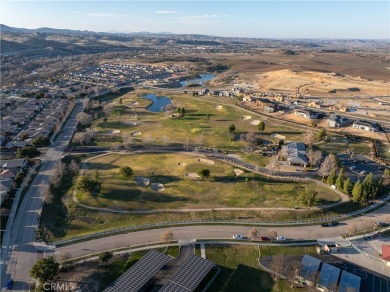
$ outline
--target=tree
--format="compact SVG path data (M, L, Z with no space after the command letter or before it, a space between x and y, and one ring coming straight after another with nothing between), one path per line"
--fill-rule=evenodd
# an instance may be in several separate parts
M35 263L30 271L30 276L35 279L39 280L41 282L46 282L46 281L54 279L57 275L59 270L59 263L56 262L52 256L48 256L50 257L43 258L39 260Z
M308 133L307 131L304 137L304 142L308 148L311 148L315 141L315 137L313 132L312 131L308 131Z
M324 140L327 135L327 133L325 129L326 128L321 128L319 132L317 134L317 140L320 141Z
M386 178L390 178L390 169L386 168L384 171L384 177Z
M343 192L348 195L350 195L353 187L353 185L350 179L351 178L347 178L347 179L344 183L343 188Z
M335 168L335 163L331 156L329 155L326 157L325 157L324 161L323 161L319 170L320 174L324 177L328 176L331 171L331 170Z
M367 202L369 198L373 197L373 190L374 184L373 175L374 174L370 173L365 178L362 184L362 196L361 201L363 202Z
M357 182L356 182L352 191L352 201L358 203L360 203L362 198L362 183L361 185L359 178Z
M265 129L265 123L263 121L260 121L259 125L258 123L258 130L260 131L264 131Z
M257 240L258 239L260 234L258 229L254 227L249 231L249 238L253 240Z
M332 159L334 163L335 167L340 167L341 165L341 164L340 160L338 156L332 153L330 154L329 155L330 159Z
M339 172L338 176L336 180L335 185L338 190L343 191L344 181L343 170L342 168Z
M17 157L20 158L32 158L36 156L40 153L37 149L36 147L32 146L28 146L21 148L17 149L16 154Z
M313 121L311 121L310 126L315 128L316 126L317 128L317 122Z
M301 262L297 261L299 260L295 260L291 262L290 261L285 273L288 281L291 282L291 288L294 288L295 285L294 285L296 277L301 266Z
M161 236L161 240L168 243L173 240L174 236L173 232L168 230L169 231L165 231Z
M93 132L87 129L87 131L83 132L79 132L74 134L72 141L73 143L81 145L87 145L91 144L94 134Z
M82 112L78 114L77 113L76 119L81 125L85 127L91 124L93 120L93 119L92 115Z
M87 97L83 99L82 103L84 107L84 109L87 113L90 109L90 104L91 106L90 99Z
M267 166L270 170L272 175L273 173L274 175L275 170L278 168L279 164L279 159L277 155L275 155L271 157L269 162Z
M186 112L185 108L183 106L181 110L181 115L184 116L185 116Z
M319 151L314 151L310 148L307 152L308 162L309 160L310 165L314 166L318 164L321 161L322 157L322 152L318 150Z
M234 132L236 128L234 124L231 124L228 129L230 133Z
M32 141L32 145L35 147L39 148L40 147L45 147L49 145L50 145L50 141L49 137L45 136L41 136L41 137L34 138Z
M83 175L85 176L80 177L77 184L77 187L81 190L90 192L99 191L101 183L97 180L87 175Z
M306 188L305 191L301 192L300 199L303 205L310 207L314 205L315 204L318 193L317 191L310 189Z
M207 178L210 176L210 170L206 168L202 168L204 169L198 169L197 173L202 179Z
M274 280L276 281L278 278L279 273L283 270L284 266L284 258L283 254L278 254L273 256L272 255L270 266L271 266L271 270L275 273L275 277Z
M269 230L268 233L268 237L272 239L276 239L278 235L278 233L274 230Z
M133 169L128 166L124 166L120 167L120 171L119 169L120 174L126 177L130 177L133 173Z
M108 251L106 251L99 254L99 260L102 262L107 262L113 257L113 253Z
M326 181L327 184L330 185L334 185L336 180L336 170L333 168L330 173Z

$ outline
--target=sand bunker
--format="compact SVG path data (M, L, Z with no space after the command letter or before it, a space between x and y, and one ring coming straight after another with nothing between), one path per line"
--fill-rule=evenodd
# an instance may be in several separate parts
M279 139L285 139L286 137L282 135L280 135L276 133L270 135L273 137Z
M150 181L148 178L144 177L135 177L135 180L137 184L143 187L145 187L149 185Z
M260 120L254 120L249 123L252 125L259 125L260 124Z
M184 166L187 164L185 163L180 162L181 163L177 163L179 164L177 165Z
M235 169L233 170L236 175L237 176L238 176L243 173L245 172L240 169Z
M129 135L134 136L139 136L143 133L139 132L133 132Z
M151 189L155 191L164 191L165 189L164 185L160 183L154 183L151 185Z
M107 133L110 134L116 134L120 133L120 130L108 130Z
M251 116L242 116L240 117L244 120L250 120L251 118Z
M201 158L198 158L197 161L203 163L207 164L212 165L215 163L213 160Z
M215 109L220 110L223 108L221 105L217 105L215 108Z
M138 105L140 103L137 101L133 101L135 102L131 102L130 105Z
M200 176L196 173L186 173L185 176L190 177L188 178L195 179L200 178Z

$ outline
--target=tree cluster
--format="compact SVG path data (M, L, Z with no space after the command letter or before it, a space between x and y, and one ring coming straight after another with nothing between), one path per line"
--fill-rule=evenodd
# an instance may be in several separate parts
M41 136L41 137L34 138L32 141L33 146L37 148L41 147L45 147L50 145L50 141L49 137L45 136Z
M133 169L128 166L122 166L119 171L122 176L126 177L130 177L133 173Z
M28 146L21 148L17 149L16 154L17 157L20 158L32 158L36 156L40 153L35 146Z
M93 177L89 175L83 175L85 176L81 176L78 181L77 184L78 189L92 193L98 193L100 192L101 182L99 179L100 178Z
M203 169L198 169L197 173L202 179L207 178L210 176L210 170L206 168L201 168Z

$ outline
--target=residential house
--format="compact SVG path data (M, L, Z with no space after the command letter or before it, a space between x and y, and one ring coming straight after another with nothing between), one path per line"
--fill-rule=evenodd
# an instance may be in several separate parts
M282 146L281 155L288 163L290 165L306 166L309 164L308 159L306 155L306 147L304 143L298 142L290 142L285 145Z
M294 113L297 117L298 116L308 119L312 119L313 118L312 116L312 112L309 110L300 109L296 109L295 111L294 109Z
M14 180L16 176L17 172L17 171L9 169L5 169L0 172L0 178L1 180L8 179Z
M352 127L355 128L371 132L375 132L378 131L379 127L377 124L371 123L367 121L360 121L358 120L353 122Z
M334 128L338 128L346 126L350 121L348 118L342 117L338 115L332 115L326 121L328 126Z
M1 205L3 201L9 192L12 188L14 183L12 179L4 179L0 180L0 203Z
M1 168L4 169L22 169L26 168L28 164L28 160L24 159L12 159L8 160L3 160L2 163Z

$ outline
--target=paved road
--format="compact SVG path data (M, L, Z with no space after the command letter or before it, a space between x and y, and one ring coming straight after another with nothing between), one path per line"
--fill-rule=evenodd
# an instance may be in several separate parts
M157 242L161 241L160 237L164 231L171 230L174 234L176 240L186 240L206 238L231 238L233 234L247 235L252 227L242 226L210 225L205 225L201 226L186 226L158 229L148 230L135 232L96 239L67 246L56 248L56 255L66 252L72 257L77 257L112 249L134 245ZM335 227L307 226L277 227L268 228L264 227L259 227L261 236L267 236L269 229L276 230L278 234L292 239L305 239L328 238L348 233L348 229L353 223L358 226L367 221L383 221L387 220L390 213L390 205L386 204L385 206L372 212L363 217L354 218L346 221Z
M7 279L11 278L15 281L14 290L29 291L29 285L31 281L29 274L30 269L37 259L37 253L33 244L35 237L35 232L37 228L43 202L40 193L40 188L50 182L50 176L56 164L60 160L64 150L68 143L77 124L76 115L82 111L82 103L77 103L75 108L54 145L49 148L44 157L42 165L39 172L35 177L29 189L28 190L15 218L9 238L4 237L3 247L1 255L1 285L3 288Z

